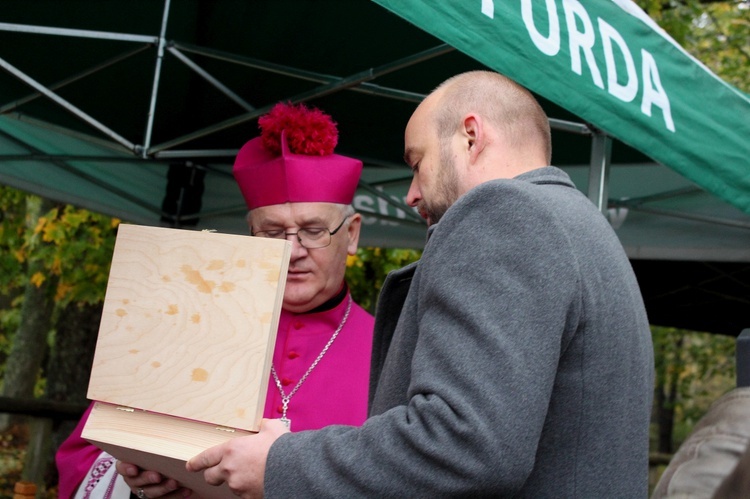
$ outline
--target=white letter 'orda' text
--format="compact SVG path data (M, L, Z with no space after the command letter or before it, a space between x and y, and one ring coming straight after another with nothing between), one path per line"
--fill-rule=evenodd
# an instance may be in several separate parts
M631 102L636 96L638 89L638 78L634 61L629 49L621 35L609 24L600 18L597 18L599 29L603 45L606 66L607 78L607 89L610 94L625 102ZM625 63L626 73L626 83L621 85L618 81L618 76L613 47L613 41L618 47Z
M494 19L494 0L481 0L481 12L485 15L491 19Z
M600 72L596 64L595 58L592 50L595 42L595 33L590 19L584 7L576 0L563 0L563 4L568 32L571 61L571 68L577 74L582 75L581 53L582 51L590 70L594 84L603 89L604 85ZM583 31L578 31L576 21L576 17L581 20L583 27Z
M651 108L653 104L661 108L664 116L665 124L668 130L675 132L675 127L672 119L669 99L661 83L656 63L652 55L644 49L641 49L642 65L643 91L643 96L641 106L641 110L646 116L651 116Z
M560 25L554 0L546 0L546 5L549 29L549 35L546 37L539 32L534 22L532 8L532 0L522 0L522 18L532 41L541 52L549 56L554 56L560 51Z

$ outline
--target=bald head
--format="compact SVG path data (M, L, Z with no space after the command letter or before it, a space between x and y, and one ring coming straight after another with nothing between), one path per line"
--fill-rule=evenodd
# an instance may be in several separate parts
M498 179L510 179L529 171L550 165L551 148L549 122L544 112L530 93L510 80L496 73L480 71L461 74L444 82L417 107L406 126L404 159L413 171L412 182L406 197L407 204L416 207L429 224L436 223L461 196L482 183Z
M513 150L523 152L525 157L542 164L528 164L529 170L551 164L551 142L549 121L541 107L529 91L502 75L488 71L472 71L457 75L443 82L428 98L434 99L435 119L439 138L444 139L454 134L465 116L471 113L476 113L501 134L507 145Z

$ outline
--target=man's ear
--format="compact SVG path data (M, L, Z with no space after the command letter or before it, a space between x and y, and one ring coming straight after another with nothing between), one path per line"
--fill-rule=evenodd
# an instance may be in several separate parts
M476 114L470 113L465 116L462 122L463 132L467 145L470 163L475 164L480 153L484 148L486 144L486 137L484 130L482 118Z
M361 221L362 217L359 213L355 213L355 214L351 216L347 230L348 243L347 248L347 253L350 255L355 255L357 250L360 233L361 225Z

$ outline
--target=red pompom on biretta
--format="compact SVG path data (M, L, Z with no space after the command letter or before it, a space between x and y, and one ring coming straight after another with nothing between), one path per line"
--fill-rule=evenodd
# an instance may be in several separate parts
M261 137L263 145L271 152L275 154L281 154L281 133L284 132L289 151L296 154L325 156L332 154L338 142L338 132L336 124L330 116L317 108L309 108L303 104L279 103L272 108L270 112L258 119L258 123L261 130Z
M315 108L309 108L302 104L296 105L280 103L274 106L270 112L259 118L258 122L262 131L261 136L250 140L241 148L235 160L233 174L250 209L289 202L324 202L342 204L352 204L362 170L362 161L333 153L338 141L337 125L330 116Z

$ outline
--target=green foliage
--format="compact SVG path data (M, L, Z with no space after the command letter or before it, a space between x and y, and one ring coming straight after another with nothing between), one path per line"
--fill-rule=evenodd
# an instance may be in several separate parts
M61 277L55 298L62 306L71 301L93 304L103 300L107 282L109 267L113 250L118 220L102 215L79 209L66 204L65 208L52 210L47 216L40 219L36 229L36 234L41 234L44 241L54 243L47 247L46 261L50 263L50 271Z
M0 185L0 313L0 377L3 376L6 360L11 348L11 332L16 330L20 321L20 298L18 290L22 289L25 268L22 257L18 254L17 249L23 244L26 209L26 194Z
M17 329L20 323L21 310L19 305L8 309L0 309L0 380L4 378L5 362L10 352L11 348L10 334L8 333Z
M750 92L750 2L719 2L706 5L700 17L691 25L692 29L689 40L691 51L698 59L704 61L709 67L726 81L746 92Z
M697 0L671 0L667 2L660 0L636 0L637 4L692 55L702 62L725 81L745 92L750 92L750 2L743 0L704 2Z
M23 255L18 253L18 249L22 246L25 232L26 200L26 195L20 191L6 187L0 185L0 295L8 295L13 288L17 288L22 285L23 263Z
M422 251L410 249L359 248L355 256L350 256L347 261L346 278L355 301L370 312L374 312L375 307L379 293L386 275L390 272L418 260Z
M652 333L655 355L656 390L661 390L665 397L665 406L659 409L674 411L675 426L672 437L676 448L690 432L695 423L702 417L713 401L736 386L735 347L735 338L726 336L653 326ZM674 398L669 394L674 385Z
M29 282L39 287L53 275L56 279L57 285L53 288L56 304L61 307L72 301L82 303L100 303L104 297L118 220L70 206L57 206L43 203L42 199L5 186L0 186L0 206L2 210L0 221L0 379L4 379L6 362L11 350L13 336L19 327L24 288ZM41 377L34 392L39 396L44 390L44 381ZM39 213L43 206L54 206L44 213Z
M29 281L39 286L50 275L59 276L59 283L56 289L55 299L61 306L73 300L88 303L96 303L103 300L118 220L68 205L53 208L39 217L35 225L29 226L27 215L26 202L30 206L39 205L40 199L8 187L0 186L0 206L4 211L0 231L0 294L10 294L26 285ZM32 260L43 262L43 270L28 275L28 264Z

